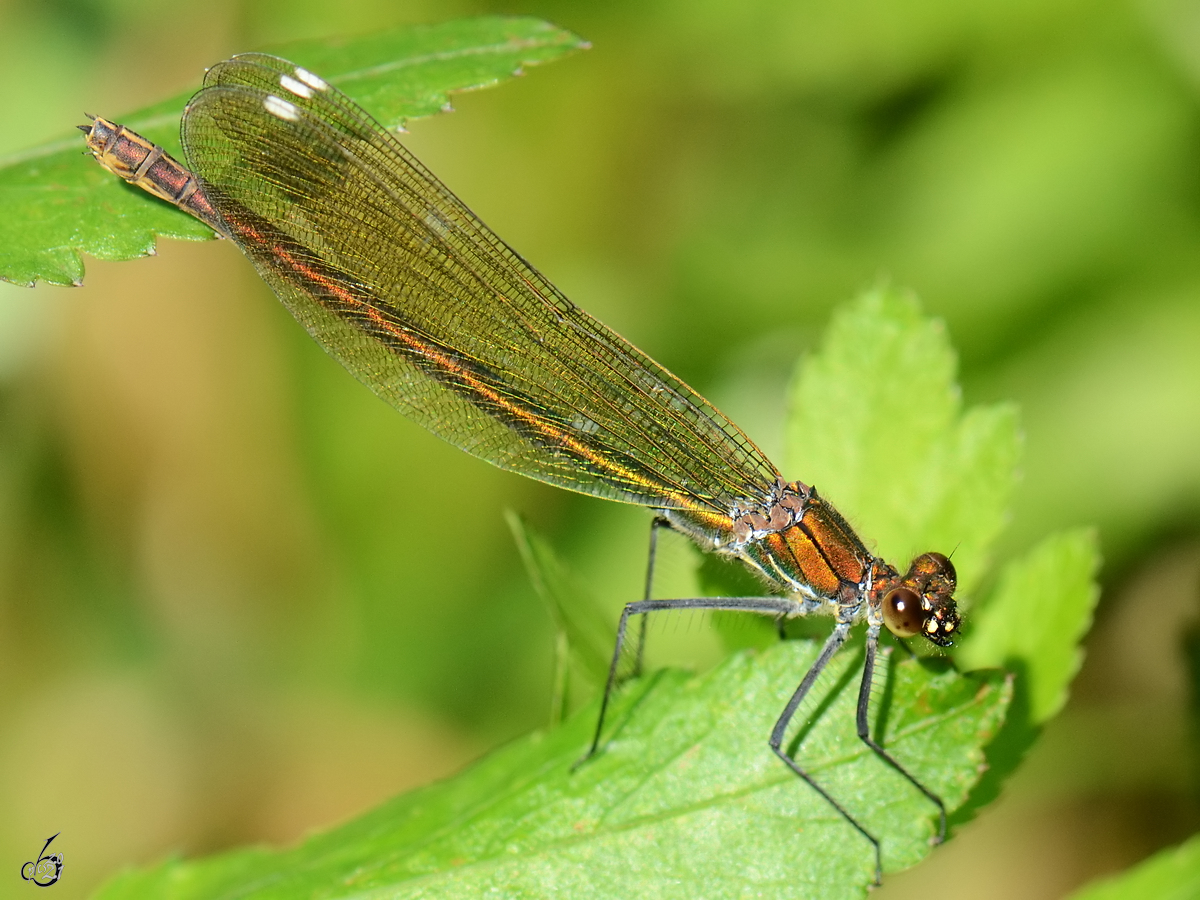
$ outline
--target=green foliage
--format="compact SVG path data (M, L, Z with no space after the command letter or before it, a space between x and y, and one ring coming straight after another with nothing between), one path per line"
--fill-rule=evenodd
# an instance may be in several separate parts
M396 799L365 816L286 851L249 850L122 875L102 891L101 897L322 896L469 896L491 892L520 896L727 896L755 891L785 898L863 894L874 869L870 848L825 802L784 768L765 748L770 726L817 651L810 639L732 655L719 668L696 678L671 670L637 681L619 696L602 754L576 770L573 765L589 741L596 710L588 707L559 727L521 739L450 781ZM1005 405L961 412L952 356L940 324L922 318L913 301L881 289L837 317L825 349L804 363L793 386L788 470L817 485L894 563L927 548L952 551L967 591L981 583L989 544L1004 520L1018 449L1015 413ZM0 201L13 211L0 242L4 278L78 283L81 251L112 260L148 253L157 235L204 238L186 217L125 187L65 145L26 154L0 171ZM573 36L529 20L487 20L405 32L332 49L313 44L290 48L288 54L336 83L390 124L440 108L448 91L493 83L519 67L581 46ZM871 722L883 743L954 810L969 800L1008 706L1012 683L999 673L960 675L942 661L892 653L883 664ZM1076 535L1052 539L1003 576L995 599L974 621L972 663L1023 662L1032 720L1040 722L1059 707L1079 660L1076 644L1094 604L1094 547ZM861 650L838 656L818 686L819 699L792 746L807 769L883 842L885 870L910 867L928 853L935 815L927 799L855 739L853 714ZM607 661L596 617L580 612L569 577L541 540L514 524L523 554L579 668L593 679ZM182 97L127 118L130 126L167 145ZM1029 615L1017 636L1008 611L1051 608L1066 597L1063 616Z
M967 606L986 573L987 550L1004 523L1021 447L1016 410L1008 404L962 410L954 355L941 322L923 317L913 298L879 288L835 316L823 349L800 365L792 390L793 412L788 422L789 471L802 473L851 518L859 532L878 541L877 552L901 568L914 554L933 549L951 553L959 574L960 597ZM1030 724L1039 724L1054 716L1066 701L1067 688L1082 662L1081 640L1090 625L1098 594L1095 581L1100 561L1095 536L1084 530L1051 535L1025 557L1009 563L977 616L968 617L956 659L962 668L1004 667L1021 671L1028 680L1017 689L1028 693Z
M961 540L954 555L965 585L981 582L988 545L1002 524L1020 447L1015 411L1008 405L962 411L954 375L954 357L941 324L921 315L913 298L877 289L836 316L823 348L797 368L788 431L796 457L787 471L825 474L836 498L848 497L842 508L867 536L877 527L883 547L947 548L945 534L957 531ZM1037 735L1037 726L1059 710L1082 656L1077 644L1087 629L1098 593L1094 580L1099 559L1090 533L1070 532L1050 537L1025 557L1008 565L980 614L967 620L966 644L955 654L961 669L1007 666L1022 673L1020 713L988 755L993 771L954 821L964 821L997 795L999 784L1014 770ZM544 544L533 539L540 551L525 556L540 593L551 602L561 633L579 656L594 655L597 666L604 660L599 651L583 649L599 640L593 628L582 628L561 610L575 609L577 617L592 607L584 591L564 580L561 567ZM900 692L889 698L893 708L920 709L920 698ZM815 852L824 854L840 841L836 828L824 832L832 844ZM745 630L727 629L737 642L746 643ZM907 493L921 498L910 506L904 502Z
M967 668L1000 667L1020 670L1026 676L1030 718L1033 724L1042 724L1058 712L1066 702L1069 685L1083 661L1083 652L1079 644L1089 628L1099 592L1095 582L1100 561L1094 533L1087 529L1052 534L1026 555L1004 567L998 585L985 608L972 620L956 659Z
M153 253L157 237L204 240L214 236L208 228L165 202L154 201L97 166L84 151L78 134L0 161L0 279L30 286L40 280L55 284L81 284L84 272L82 252L104 260L126 260ZM490 86L520 73L521 67L551 60L586 45L572 34L536 19L492 17L460 20L434 26L406 28L334 44L310 41L280 47L277 52L315 71L366 107L388 128L400 127L409 118L432 115L448 105L450 93ZM179 118L191 92L114 119L179 155Z
M952 556L960 577L959 589L969 595L984 573L987 549L1005 521L1020 449L1016 410L1008 404L962 410L960 392L955 380L956 359L940 320L923 318L913 297L879 288L835 316L823 349L799 367L792 387L786 470L814 485L846 515L861 534L877 542L874 551L902 569L913 556L934 549Z
M989 547L1005 520L1021 445L1016 412L1009 404L963 410L954 376L955 358L940 322L922 317L913 298L879 288L835 316L823 349L800 365L792 390L793 412L788 424L789 471L802 473L832 499L862 534L878 541L877 552L902 567L913 554L935 549L951 554L959 574L959 600L967 611L961 645L953 654L961 670L999 666L1016 673L1015 699L1002 733L988 750L990 769L972 797L951 821L963 822L998 795L1002 782L1015 770L1040 733L1040 725L1060 709L1083 656L1079 644L1089 625L1099 593L1095 580L1100 560L1093 535L1075 530L1052 535L1024 557L1005 565L995 590L976 602L971 593L985 580Z
M864 893L874 873L871 849L823 800L778 763L765 744L773 723L820 646L813 640L794 640L732 655L716 669L698 678L670 670L636 681L619 694L600 755L577 769L573 768L589 741L597 710L587 706L561 726L524 738L449 781L396 799L355 821L285 851L244 850L196 862L173 862L116 879L100 896L106 899L147 896L202 899L235 891L248 896L347 896L376 891L394 896L469 896L493 891L516 896L732 896L752 889L781 897L844 897ZM885 656L872 711L872 728L885 745L953 809L963 805L985 766L985 749L998 735L1012 684L999 672L962 676L944 662L893 652ZM886 871L912 866L928 853L936 814L929 801L856 739L854 713L862 648L836 656L801 717L791 748L812 774L882 840ZM543 540L514 519L511 523L523 556L586 681L602 677L607 658L605 628L591 604ZM846 313L872 333L894 332L897 343L925 340L931 328L910 302L876 293ZM835 338L804 370L821 374L836 368L833 356L847 351ZM922 375L921 365L892 366L893 386ZM1003 452L993 450L971 456L984 471ZM844 392L833 391L827 399L813 393L810 404L837 403ZM931 445L945 446L949 439L929 428ZM805 373L796 391L806 395Z
M1158 900L1190 900L1200 895L1200 836L1194 836L1180 846L1169 848L1157 854L1123 874L1094 883L1070 895L1069 900L1144 900L1149 897Z
M636 683L619 698L605 752L576 770L572 768L590 738L596 710L589 706L558 729L525 738L491 755L455 779L398 798L357 820L284 851L244 850L193 863L171 861L149 870L121 875L100 892L99 900L197 900L216 897L586 897L726 897L756 894L780 898L843 898L864 894L873 866L869 845L767 752L765 740L774 718L816 653L812 642L784 642L762 654L738 654L700 678L665 670ZM984 761L979 749L998 728L1007 696L1006 680L997 673L967 678L894 654L888 673L893 698L884 735L888 745L952 805L961 802ZM885 863L890 870L910 866L928 852L934 817L929 802L855 738L853 712L858 655L849 652L835 662L832 680L842 686L803 746L809 769L885 839Z

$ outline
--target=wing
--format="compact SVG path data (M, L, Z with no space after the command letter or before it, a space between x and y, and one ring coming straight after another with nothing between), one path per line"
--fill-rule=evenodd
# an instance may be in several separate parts
M501 240L364 110L315 75L275 57L249 53L214 66L184 113L182 136L187 158L240 246L291 312L332 356L392 406L445 440L493 464L567 489L647 506L728 512L734 502L767 498L779 475L775 468L734 424L679 379L575 305Z

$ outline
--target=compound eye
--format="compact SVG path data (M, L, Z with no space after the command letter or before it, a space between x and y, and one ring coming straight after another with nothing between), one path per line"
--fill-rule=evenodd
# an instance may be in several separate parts
M890 632L898 637L905 638L913 636L921 632L925 617L920 596L914 591L905 587L899 587L892 590L885 596L882 607L884 622Z

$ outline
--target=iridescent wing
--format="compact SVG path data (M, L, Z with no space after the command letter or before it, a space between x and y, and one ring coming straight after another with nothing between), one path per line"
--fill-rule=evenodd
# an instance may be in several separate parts
M292 313L330 354L392 406L448 442L503 468L571 490L646 506L728 512L734 502L766 498L779 477L775 468L739 429L686 384L575 305L491 231L389 133L347 97L311 73L275 57L251 53L214 66L184 114L182 136L187 158L242 249Z

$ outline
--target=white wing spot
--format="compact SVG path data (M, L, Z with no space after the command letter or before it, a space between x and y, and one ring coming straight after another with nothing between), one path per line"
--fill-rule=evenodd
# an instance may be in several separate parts
M295 67L295 77L313 90L324 91L328 89L328 84L322 79L313 73L301 67Z
M304 99L310 99L313 95L313 89L308 85L285 74L280 76L279 83L286 90Z
M288 121L297 121L299 117L299 111L295 105L274 95L267 95L263 101L264 109L269 113L281 119Z

